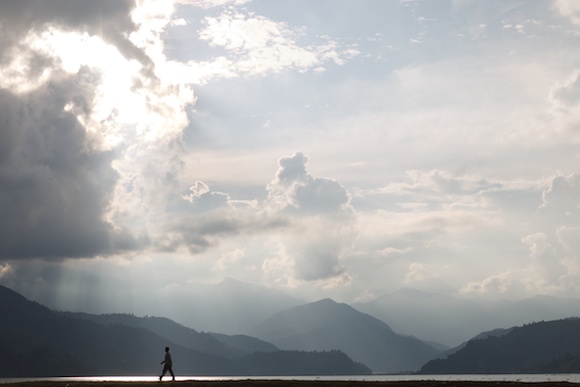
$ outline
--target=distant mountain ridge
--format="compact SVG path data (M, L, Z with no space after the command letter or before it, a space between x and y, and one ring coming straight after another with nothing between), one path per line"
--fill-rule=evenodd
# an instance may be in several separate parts
M5 287L0 286L0 305L2 309L0 316L0 331L2 335L0 342L0 376L26 376L99 375L106 374L121 375L142 374L149 375L157 373L161 349L168 344L167 340L144 329L138 329L120 325L105 326L89 321L81 321L63 316L27 299ZM228 374L236 374L241 371L239 366L229 360L185 348L171 342L177 365L183 372L194 373L209 373L222 372Z
M261 300L281 300L281 304L268 309L278 311L256 323L243 334L226 334L189 328L163 317L140 317L123 313L95 315L85 313L55 312L0 285L0 365L0 376L115 375L156 374L164 345L172 347L178 373L200 375L272 375L282 371L290 375L317 371L340 374L422 372L430 366L437 372L469 373L471 369L480 372L505 372L482 354L493 353L494 347L478 347L489 341L511 337L517 326L505 330L505 321L518 318L548 316L545 320L560 321L549 317L553 315L575 313L577 301L544 296L518 301L484 302L468 302L468 318L460 306L466 301L410 289L405 289L356 308L327 299L305 304L279 295L278 291L271 297L268 288L227 280L217 286L223 290L215 297L232 297L221 306L233 303L236 299L232 294L239 290L242 297L252 297L250 310L259 306ZM580 363L580 354L572 350L563 354L557 347L551 351L552 358L529 361L523 355L521 364L509 364L509 372L576 372ZM421 327L449 322L449 326L431 327L431 331L449 332L467 321L472 321L475 326L489 324L491 329L476 332L472 339L446 352L447 348L422 340ZM519 344L545 340L547 328L526 336L521 343L510 339L512 347L502 352L519 356ZM205 314L214 319L238 316L239 310L226 315L195 310L195 315ZM405 334L387 324L386 319L407 323ZM384 315L385 320L361 311L364 306L374 308L375 313ZM193 313L191 305L181 304L185 312ZM244 319L244 327L258 317ZM529 348L523 354L534 353L537 348ZM531 318L524 327L537 324ZM482 313L486 314L484 321L476 321ZM483 366L479 368L469 365L470 361ZM418 306L424 306L425 310L413 310ZM507 316L497 316L498 311L504 312ZM240 310L248 303L240 302ZM287 303L296 305L285 309Z
M424 340L441 343L451 347L455 347L482 332L502 328L507 328L537 321L562 319L573 316L573 311L580 311L580 299L568 299L549 296L537 296L521 300L488 301L484 300L466 300L410 288L404 288L392 293L383 295L372 301L365 303L357 303L352 305L358 310L376 317L385 322L395 331L401 334L413 335Z
M469 340L463 348L443 359L438 359L430 361L421 368L420 373L427 374L456 374L521 373L540 372L544 373L565 372L580 372L580 317L533 323L511 329L506 333L498 336L492 335L485 338Z
M198 332L194 329L185 327L169 319L160 317L139 317L127 314L109 314L97 315L82 313L60 312L65 316L92 321L104 325L124 325L139 328L147 329L173 342L178 343L184 347L227 358L236 357L259 351L268 352L280 350L273 345L255 338L244 335L239 335L231 336L222 334L202 333Z
M385 323L369 315L364 314L345 304L339 304L330 299L324 299L319 301L289 309L278 313L260 324L252 331L252 335L273 343L281 349L292 350L341 350L354 360L367 365L375 372L397 372L418 370L422 364L438 355L441 351L415 338L398 335Z
M147 318L140 320L129 315L115 315L116 322L98 323L86 315L74 317L65 313L54 312L37 303L28 300L10 289L0 286L0 306L2 310L0 317L0 377L68 376L91 375L155 375L160 372L159 363L163 356L163 348L170 345L174 363L174 369L178 374L195 375L270 375L282 369L289 375L305 374L304 364L312 363L306 371L315 374L331 371L336 374L366 374L371 370L343 355L332 352L303 352L272 351L268 364L259 364L256 360L257 353L234 356L244 345L238 345L228 358L200 351L180 345L143 327L147 326L166 335L182 339L186 336L207 340L217 351L229 347L210 335L197 336L195 331L182 327L167 319Z
M187 326L194 327L199 331L227 334L249 334L251 328L265 319L278 312L292 307L304 304L304 301L288 295L280 291L259 285L246 283L228 277L218 284L190 284L187 294L173 295L171 304L176 306L168 310L171 319Z

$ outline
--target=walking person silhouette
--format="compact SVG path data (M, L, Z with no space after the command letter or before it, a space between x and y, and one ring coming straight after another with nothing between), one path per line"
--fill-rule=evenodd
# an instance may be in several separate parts
M164 360L159 364L164 364L163 370L162 373L159 378L159 381L161 381L164 375L169 371L169 372L172 376L172 380L175 381L175 377L174 373L172 369L172 360L171 355L169 352L169 347L165 347L165 356Z

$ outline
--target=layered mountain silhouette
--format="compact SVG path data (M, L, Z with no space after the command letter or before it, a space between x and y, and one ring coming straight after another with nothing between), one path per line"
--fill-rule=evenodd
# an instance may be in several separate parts
M580 372L580 318L569 318L560 320L533 323L513 328L507 331L496 332L485 337L471 340L459 350L442 359L431 360L421 368L420 373L427 374L508 373L533 373Z
M106 314L98 315L83 313L78 313L62 312L63 315L79 319L87 320L106 325L124 325L132 327L146 329L172 342L177 343L185 347L203 352L228 358L236 357L256 352L271 352L280 350L277 347L270 343L245 335L229 335L213 333L203 333L181 325L169 319L160 317L139 317L127 314Z
M177 322L201 331L210 332L217 332L225 334L248 334L252 327L278 312L292 307L304 304L303 300L297 299L277 290L258 285L246 283L228 277L218 284L190 284L187 294L173 295L171 304L175 307L168 307L170 315L166 316Z
M571 311L580 311L580 300L560 298L549 296L537 296L521 300L488 301L484 300L467 300L418 290L410 288L404 288L366 303L359 303L352 305L358 310L376 317L385 322L395 331L401 334L413 335L424 340L441 343L453 348L482 332L502 328L508 328L532 322L562 319L571 316Z
M206 336L179 326L165 319L135 319L129 316L114 316L118 321L111 321L109 317L103 317L104 322L86 315L73 316L52 311L38 303L32 302L7 288L0 286L0 306L2 310L0 317L0 377L66 376L85 375L156 375L160 370L160 362L163 358L163 347L169 346L173 355L174 369L178 374L197 375L271 375L283 371L285 375L330 373L339 374L363 374L371 372L366 366L354 362L343 353L328 351L319 352L277 351L268 352L269 361L265 363L260 360L265 352L256 352L238 356L234 355L248 346L241 344L233 348L211 336ZM220 356L184 346L172 341L169 337L195 347L202 342L201 347L225 355ZM160 335L145 327L156 330ZM247 340L254 343L258 340Z
M324 299L316 302L292 308L278 313L261 323L252 331L252 335L274 344L282 349L311 351L316 350L341 350L354 360L368 366L375 372L396 372L417 370L427 361L437 356L441 352L432 346L413 337L398 335L385 323L369 315L364 314L345 304L339 304L330 299Z
M182 313L205 314L206 323L214 328L205 332L183 326L165 317L139 317L129 314L112 314L96 315L85 313L57 312L28 300L10 289L0 286L0 377L98 375L157 375L165 346L171 347L175 371L182 375L297 375L395 373L418 371L422 373L510 373L533 372L580 372L580 321L576 318L556 319L552 316L573 314L580 301L546 297L536 297L521 301L487 302L470 302L408 289L353 307L327 299L305 304L264 287L228 280L216 285L220 290L206 301L209 309L211 300L222 299L220 308L199 312L197 304L188 305ZM421 340L429 334L442 337L457 329L455 339L484 326L473 339L447 351L437 345ZM244 314L239 334L219 332L226 325L233 331L239 314ZM251 316L263 300L268 311ZM237 310L224 313L225 307L238 301ZM225 324L212 324L213 319L232 319ZM527 319L525 323L508 325L509 321ZM202 293L192 295L193 300L204 298ZM392 330L388 320L401 325ZM366 307L374 313L362 313ZM463 324L473 324L462 331ZM252 300L239 301L239 297Z
M370 302L352 304L354 308L361 312L375 317L384 322L398 334L416 337L442 350L452 348L470 339L481 332L521 325L529 322L553 320L570 317L570 311L580 310L580 300L543 296L538 296L522 300L504 301L487 301L479 299L468 300L409 288L405 288L382 296ZM276 313L305 304L305 301L287 295L278 290L259 285L241 282L231 278L227 278L216 284L191 284L185 293L171 294L164 304L163 316L201 332L218 332L222 334L233 335L243 334L252 336L252 328ZM149 308L130 310L134 313L142 309L144 314L156 315L155 309ZM83 311L92 313L90 309Z

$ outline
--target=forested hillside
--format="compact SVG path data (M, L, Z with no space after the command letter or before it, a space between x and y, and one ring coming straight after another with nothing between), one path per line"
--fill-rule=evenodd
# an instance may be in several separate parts
M460 350L450 355L445 359L439 359L430 361L421 368L420 373L427 374L504 373L551 372L580 372L580 318L569 318L561 320L533 323L514 328L506 334L501 336L490 336L484 339L475 339L470 341Z
M254 329L253 335L274 344L282 349L308 351L327 350L341 350L354 360L368 366L375 372L399 372L416 371L427 361L436 357L441 351L417 338L399 335L383 322L369 315L362 313L347 305L328 299L318 301L277 313Z
M330 373L337 374L369 373L370 369L354 362L342 353L322 352L298 352L286 353L282 351L271 352L266 355L233 355L240 352L240 347L228 352L228 357L219 356L183 346L148 329L126 324L139 322L158 330L166 336L187 340L192 337L188 345L198 340L207 348L207 343L215 341L210 348L227 349L227 345L208 335L202 335L165 319L158 319L137 321L129 316L118 316L117 323L103 324L55 312L37 303L28 300L7 288L0 286L0 333L0 377L71 376L104 375L157 375L161 370L160 362L163 358L164 346L169 346L173 355L174 372L183 375L272 375L283 369L288 375L309 373L316 374ZM256 356L267 357L268 361L256 362Z

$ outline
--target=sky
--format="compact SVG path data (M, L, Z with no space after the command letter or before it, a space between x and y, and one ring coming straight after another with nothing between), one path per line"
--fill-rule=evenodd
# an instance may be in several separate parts
M580 2L571 0L188 0L6 0L0 6L0 283L36 300L64 309L112 312L114 299L128 312L131 306L187 293L198 284L220 283L225 277L272 288L311 301L327 297L346 303L362 302L407 287L465 298L518 299L540 294L580 298L580 55Z

